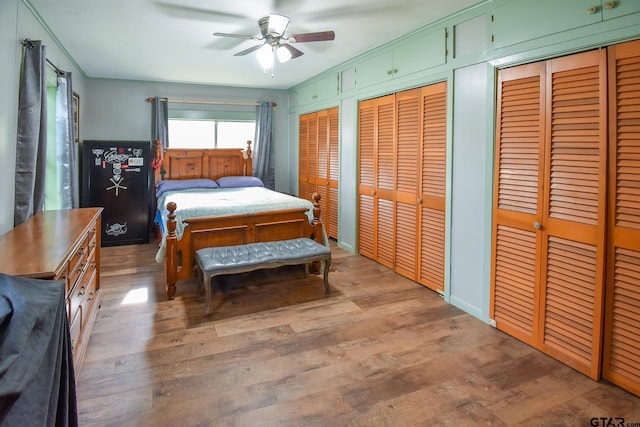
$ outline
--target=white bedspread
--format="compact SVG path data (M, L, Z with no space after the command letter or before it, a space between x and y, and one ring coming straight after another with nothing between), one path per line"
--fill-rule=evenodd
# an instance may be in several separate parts
M270 211L286 209L306 208L310 223L313 221L313 204L310 200L306 200L260 187L244 187L239 188L195 189L165 192L158 200L158 214L155 221L161 224L163 232L163 238L156 257L158 263L164 262L165 250L166 223L168 212L166 205L171 201L176 203L176 235L179 240L182 236L185 225L182 220L189 218L213 216L219 216Z

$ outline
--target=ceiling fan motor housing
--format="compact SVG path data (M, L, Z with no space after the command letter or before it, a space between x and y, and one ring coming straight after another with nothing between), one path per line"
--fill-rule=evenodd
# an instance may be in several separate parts
M263 40L262 44L256 45L235 54L234 56L242 56L252 52L257 51L265 45L271 46L273 50L284 48L289 52L290 56L288 59L300 57L304 53L293 46L290 43L334 40L335 36L334 31L327 31L312 33L308 33L285 36L285 31L290 20L288 16L277 14L271 14L268 16L262 17L258 21L262 37L251 36L247 35L224 33L214 33L214 36L220 36L240 38L244 39Z

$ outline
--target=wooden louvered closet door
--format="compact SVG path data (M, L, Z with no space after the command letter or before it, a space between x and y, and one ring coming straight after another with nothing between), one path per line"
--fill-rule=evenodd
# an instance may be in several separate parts
M318 192L321 196L322 220L329 237L337 238L338 234L338 189L339 159L339 113L338 106L330 109L317 112L318 138L318 162L316 183Z
M358 121L359 135L359 167L358 244L359 252L363 255L373 259L388 267L393 268L395 247L394 218L395 142L395 95L389 95L384 97L363 101L359 105L359 117Z
M419 247L418 203L419 169L421 137L421 89L414 89L396 93L397 125L397 164L395 184L395 201L394 205L395 217L395 254L394 265L395 271L417 282L418 251Z
M338 107L302 115L299 120L299 197L310 200L314 192L320 193L321 217L328 236L334 238L338 238L338 197L339 145L339 112Z
M358 253L371 259L375 259L376 247L374 232L376 225L374 210L375 180L375 152L376 148L375 139L375 100L360 101L358 120L358 143L359 147L358 170Z
M602 320L606 223L606 153L607 149L606 66L606 51L600 50L552 60L547 63L547 85L546 138L544 193L542 272L541 325L543 350L594 379L599 378L602 341Z
M310 200L313 193L316 192L315 172L317 168L317 117L315 113L310 114L301 115L299 119L299 183L298 196L303 199Z
M608 264L606 291L605 328L603 359L603 377L640 396L640 40L609 47L609 109L610 117L609 166L609 207Z
M380 98L360 102L359 108L359 252L393 269L397 272L436 291L444 291L445 189L446 147L446 82L413 89Z
M543 62L501 70L498 77L498 98L496 156L494 179L492 288L491 316L495 321L498 328L534 346L537 339L539 304L539 280L541 244L538 231L531 225L541 220L542 204L542 179L544 168L544 140L545 70Z
M328 135L328 159L327 172L328 176L327 183L327 194L326 199L329 203L329 209L327 209L327 218L326 223L329 237L338 239L338 217L339 207L338 203L339 197L338 187L339 181L339 111L338 106L328 110L328 124L329 128Z
M317 137L317 163L315 180L316 184L316 190L320 195L321 219L325 227L325 231L329 234L329 225L328 216L329 208L328 185L327 181L328 177L328 152L329 130L329 119L328 112L325 110L316 113L317 119L317 129L316 133Z
M446 81L421 88L422 118L422 143L419 157L421 166L419 178L420 190L418 199L419 211L419 272L418 282L433 290L444 292L445 244L445 205L446 183L446 166L447 86Z
M600 375L601 338L606 192L606 55L604 51L594 51L499 71L494 214L491 315L496 321L496 326L595 379Z

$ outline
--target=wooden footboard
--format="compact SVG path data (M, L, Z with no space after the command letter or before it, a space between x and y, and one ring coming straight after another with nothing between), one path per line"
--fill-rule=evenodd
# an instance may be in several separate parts
M169 299L173 299L176 291L176 284L178 280L196 276L197 272L195 265L195 251L202 248L217 246L226 246L250 243L292 239L300 237L310 237L324 245L324 234L323 225L320 219L320 196L317 192L312 195L314 221L310 223L306 209L292 209L246 214L212 217L193 218L185 220L186 225L181 240L177 240L176 231L175 211L177 207L175 203L171 202L166 205L169 212L167 224L166 253L166 291Z

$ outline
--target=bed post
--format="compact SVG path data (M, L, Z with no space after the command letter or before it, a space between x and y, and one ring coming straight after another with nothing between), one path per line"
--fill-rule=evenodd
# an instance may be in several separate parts
M243 174L246 176L252 176L253 172L252 167L252 151L251 146L252 142L249 140L247 141L246 142L247 146L246 150L243 151L243 155L245 162Z
M175 230L176 230L175 209L176 211L177 206L175 202L169 202L166 207L169 211L167 223L166 252L166 257L165 261L166 265L166 291L168 299L172 300L174 297L176 292L177 272L177 246L178 242Z
M320 203L321 195L317 192L312 194L311 198L313 203L313 217L314 217L312 225L312 236L314 240L323 245L325 245L324 236L324 229L323 224L320 217L321 213Z
M323 224L320 217L321 213L320 203L321 196L318 192L314 192L311 197L313 204L313 217L314 217L312 225L312 239L323 245L328 245L328 242L325 242L325 236ZM311 264L311 272L315 274L319 274L321 270L321 263L318 261L316 261Z
M153 159L151 165L154 170L154 181L155 179L154 187L162 179L165 172L164 168L162 167L163 161L163 154L161 145L161 141L159 139L155 141L155 154Z

